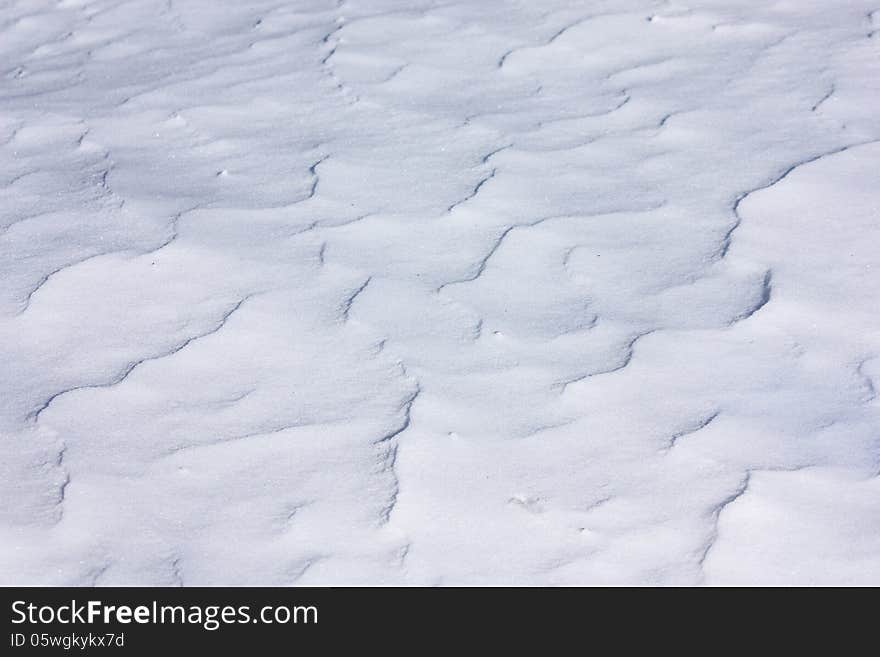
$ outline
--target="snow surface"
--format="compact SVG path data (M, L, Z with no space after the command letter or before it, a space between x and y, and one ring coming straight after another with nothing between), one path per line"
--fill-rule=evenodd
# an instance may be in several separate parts
M880 7L877 0L521 1L415 0L6 0L0 14L0 582L32 584L880 584Z

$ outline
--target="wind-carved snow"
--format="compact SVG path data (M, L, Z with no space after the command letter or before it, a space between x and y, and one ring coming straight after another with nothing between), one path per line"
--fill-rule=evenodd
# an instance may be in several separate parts
M223 5L201 0L19 0L0 8L0 342L2 349L0 572L6 584L552 584L879 583L880 355L876 166L880 152L877 8L869 3L570 2L305 1L251 0Z

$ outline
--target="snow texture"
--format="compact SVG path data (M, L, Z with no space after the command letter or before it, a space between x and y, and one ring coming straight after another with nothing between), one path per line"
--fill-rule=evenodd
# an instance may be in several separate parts
M877 0L495 0L241 0L5 0L0 12L0 583L57 585L342 584L880 584L880 7Z

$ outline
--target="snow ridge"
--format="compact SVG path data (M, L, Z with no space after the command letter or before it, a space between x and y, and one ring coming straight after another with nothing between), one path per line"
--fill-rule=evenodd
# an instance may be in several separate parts
M249 0L219 7L207 0L37 0L6 3L0 11L0 350L4 407L0 415L0 577L9 584L540 584L870 583L879 581L877 353L877 196L873 169L880 147L876 113L878 9L867 2L814 2L771 7L759 2L540 2Z

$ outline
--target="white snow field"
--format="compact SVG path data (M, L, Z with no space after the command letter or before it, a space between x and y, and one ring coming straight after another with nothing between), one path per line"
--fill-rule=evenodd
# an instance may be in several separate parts
M245 0L4 0L0 10L0 584L92 585L880 584L880 0Z

